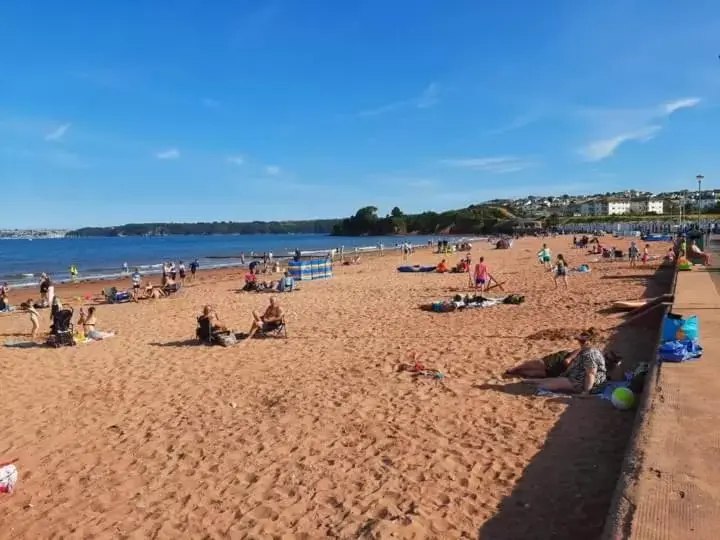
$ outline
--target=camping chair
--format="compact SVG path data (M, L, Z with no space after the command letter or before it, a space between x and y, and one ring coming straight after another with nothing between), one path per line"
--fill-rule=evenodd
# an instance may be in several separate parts
M288 335L287 330L286 318L284 316L281 320L277 325L272 327L273 328L266 329L263 323L263 327L258 330L258 335L262 337L268 337L283 338L287 339Z

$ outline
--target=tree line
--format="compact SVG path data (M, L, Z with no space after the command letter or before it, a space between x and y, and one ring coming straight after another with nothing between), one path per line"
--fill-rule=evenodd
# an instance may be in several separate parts
M105 237L128 236L202 235L257 234L331 234L335 225L339 222L338 218L317 220L281 221L225 222L173 223L151 223L129 224L111 227L86 227L68 232L65 236L74 237L98 236Z
M371 236L405 234L486 234L495 231L507 224L511 228L514 215L504 207L474 205L464 209L447 211L439 213L429 211L418 214L405 214L398 207L394 207L388 215L384 217L379 216L377 207L369 206L361 208L352 216L342 220L333 227L333 234L340 236Z

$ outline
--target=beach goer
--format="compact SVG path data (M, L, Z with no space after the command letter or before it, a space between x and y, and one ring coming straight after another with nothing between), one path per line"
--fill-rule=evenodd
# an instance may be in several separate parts
M9 303L9 294L10 288L7 282L4 282L0 288L0 311L8 308L10 304Z
M43 307L47 307L51 305L52 300L50 297L50 289L52 286L52 282L47 274L42 273L39 285L39 289L41 298L41 304Z
M702 251L695 240L692 240L690 249L693 255L702 259L704 267L710 265L709 255Z
M199 263L197 259L194 259L190 264L190 269L191 275L189 280L194 281L196 273L199 267Z
M292 292L295 287L295 281L293 277L286 271L283 277L278 282L277 290L280 292Z
M548 247L547 244L543 244L542 248L537 254L539 260L547 270L551 270L551 266L552 256L551 251Z
M564 392L582 394L598 393L602 389L607 380L607 370L604 356L600 350L592 345L593 336L589 333L582 333L576 338L581 348L562 376L526 381L530 383L536 385L545 390L553 392Z
M643 265L647 264L649 260L649 245L646 244L644 248L643 249L643 253L641 259Z
M198 329L197 336L200 341L208 343L212 343L215 336L219 333L227 331L227 328L220 323L220 319L215 310L208 305L205 305L201 314L198 318Z
M177 277L177 268L175 263L174 261L170 263L169 270L169 275L173 282L176 281Z
M247 337L248 340L254 336L259 331L268 332L276 329L280 327L284 320L284 311L274 296L269 298L269 304L265 311L262 315L255 311L252 313L253 321Z
M562 254L558 254L556 262L554 277L553 275L555 287L557 288L557 283L560 278L563 280L566 290L568 287L568 279L567 275L568 269L566 260Z
M140 287L141 287L142 276L137 268L135 268L131 276L133 300L137 302L139 298Z
M630 267L632 268L636 267L637 261L639 257L639 250L634 240L630 245L628 252L630 263Z
M245 263L245 256L244 252L240 252L240 261L241 265L244 265Z
M159 299L168 295L162 288L155 287L152 283L148 281L145 287L145 299Z
M580 348L574 351L562 350L541 357L543 358L524 361L508 369L505 373L508 376L514 376L526 378L554 378L559 377L564 373L575 358L579 354Z
M31 337L33 339L36 337L39 326L39 315L33 305L33 300L29 300L21 305L21 308L29 314L31 323L32 324Z
M77 324L83 326L84 334L87 338L94 340L103 340L115 336L115 332L103 332L96 329L97 321L96 310L95 306L91 306L86 314L81 310L80 318Z
M126 262L124 262L122 266L122 271L124 274L128 274L129 272L128 263Z
M442 259L438 265L436 267L436 272L440 273L444 273L448 272L448 268L445 259Z
M474 272L471 277L471 281L470 286L475 288L476 293L478 290L482 292L486 290L490 283L490 275L488 266L484 263L484 257L481 256L478 263L475 266Z
M178 270L180 280L180 284L183 285L186 277L186 269L185 265L183 261L179 261Z
M79 273L77 265L73 264L69 266L69 272L72 283L73 282L77 281L78 275Z

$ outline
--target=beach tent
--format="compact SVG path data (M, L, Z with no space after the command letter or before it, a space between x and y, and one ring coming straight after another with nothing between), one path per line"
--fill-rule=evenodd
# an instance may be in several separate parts
M321 279L327 279L332 277L332 265L330 259L300 259L302 260L288 262L288 271L291 277L298 281L305 281Z

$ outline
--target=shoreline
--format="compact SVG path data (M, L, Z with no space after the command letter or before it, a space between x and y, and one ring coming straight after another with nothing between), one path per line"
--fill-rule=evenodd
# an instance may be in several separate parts
M85 275L81 275L73 281L70 277L64 278L55 278L58 274L42 270L14 274L4 278L0 278L0 282L7 282L11 289L27 289L38 286L40 273L47 272L56 285L65 285L85 283L121 281L125 279L129 279L133 269L138 268L143 276L160 276L162 272L162 262L157 263L129 265L129 272L125 273L121 270L105 269L98 269ZM198 258L200 262L200 271L205 270L239 269L247 268L252 261L262 259L262 255L254 251L245 257L245 263L240 263L240 255L209 255ZM348 247L344 252L344 256L352 256L356 254L367 255L376 253L380 251L379 244L373 245ZM338 260L338 249L333 247L328 249L317 249L301 250L301 257L321 256L332 253L334 261ZM468 242L481 242L487 239L482 237L452 237L453 243ZM273 256L273 260L278 260L281 264L294 256L293 252L283 251ZM383 252L395 253L402 247L397 244L390 246L383 246ZM414 249L425 248L429 245L425 243L416 244L411 243Z

